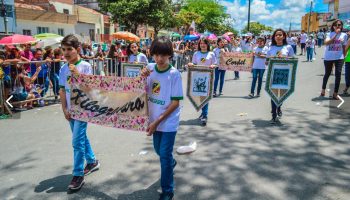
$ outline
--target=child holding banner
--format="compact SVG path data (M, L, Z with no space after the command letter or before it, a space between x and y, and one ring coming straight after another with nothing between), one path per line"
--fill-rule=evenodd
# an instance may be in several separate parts
M286 41L287 36L285 31L282 29L276 29L273 34L272 37L272 41L271 46L267 53L266 57L269 58L290 58L295 56L293 48L289 45L287 43L287 39ZM272 117L271 124L275 124L279 122L277 116L282 117L282 113L281 106L277 107L273 100L271 98L271 105L272 109L271 114L272 112Z
M72 141L74 153L73 179L72 180L68 187L69 190L79 190L83 186L84 182L84 175L87 175L94 171L99 170L100 163L96 159L88 138L86 134L87 123L82 121L72 119L69 112L70 106L70 98L71 94L70 87L71 74L92 74L92 68L89 62L83 61L79 55L80 49L80 43L74 35L70 34L63 38L61 44L64 56L67 61L67 63L61 67L59 74L60 97L62 104L62 109L65 117L68 121L70 125L72 133ZM84 163L86 159L87 164L84 169Z
M176 68L169 64L169 61L173 55L173 49L171 41L167 38L163 36L155 39L152 43L150 50L150 54L154 57L155 63L148 64L142 71L142 76L148 76L147 81L149 100L148 102L150 119L150 124L147 130L149 136L153 135L153 143L155 151L160 156L161 172L161 181L162 193L159 200L169 200L173 199L174 193L174 183L173 170L177 163L173 156L173 148L178 127L179 127L180 113L179 101L183 99L183 94L181 74Z
M217 62L215 54L212 52L210 52L210 45L208 40L204 38L201 38L198 44L198 51L194 53L192 60L192 63L188 63L188 66L191 67L194 65L203 66L207 66L211 68L215 68ZM207 104L202 108L202 112L199 118L200 119L203 126L205 126L207 122L208 114L208 104Z
M254 51L254 60L252 68L253 78L251 87L251 91L249 95L249 97L253 98L254 96L254 92L256 84L257 79L258 80L257 93L256 97L260 97L260 93L261 89L263 76L266 68L265 62L266 64L266 56L268 49L269 48L265 46L265 39L261 37L260 36L257 40L257 42L258 46L254 48L253 53Z
M215 67L215 71L214 88L214 97L221 96L224 83L225 75L226 70L222 70L217 67L216 69ZM217 45L219 46L214 49L214 53L216 57L217 65L219 65L220 61L220 56L222 52L228 52L228 50L223 46L225 45L224 40L223 38L219 37L217 41ZM219 81L220 78L219 96L217 93L217 88Z
M147 65L148 64L148 60L146 55L140 52L139 51L139 45L138 47L137 43L130 43L127 49L128 61L128 62L133 63L135 62L139 63L143 63Z
M232 42L232 45L231 52L243 52L241 47L239 46L240 42L238 40L234 40L230 42ZM234 80L238 80L239 78L239 71L234 71Z

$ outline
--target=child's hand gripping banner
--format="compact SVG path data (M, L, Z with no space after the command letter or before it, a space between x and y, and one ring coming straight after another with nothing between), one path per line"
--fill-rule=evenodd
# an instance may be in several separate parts
M102 76L88 75L72 76L71 85L71 104L70 115L74 119L105 126L140 131L146 131L149 124L146 84L146 79L142 77L131 78L125 77Z
M248 53L230 52L222 52L220 56L220 62L219 69L223 70L238 71L246 71L250 72L252 69L253 61L253 57L254 57L253 53Z

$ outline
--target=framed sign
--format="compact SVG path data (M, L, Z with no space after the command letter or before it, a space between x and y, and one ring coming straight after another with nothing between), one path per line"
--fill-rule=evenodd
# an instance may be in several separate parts
M71 76L71 98L69 104L71 105L69 111L73 119L79 120L104 126L125 129L145 132L149 124L148 105L148 100L146 87L146 78L142 77L133 78L125 77L86 75L81 74L76 76Z
M212 69L206 66L194 66L188 68L188 71L187 96L192 104L198 112L201 108L202 108L212 99L213 91L214 69Z
M125 63L122 63L121 67L122 69L122 76L125 77L131 77L131 78L139 76L141 73L141 71L144 66L144 64Z
M219 69L223 70L238 71L246 71L250 72L252 70L253 60L254 56L253 53L249 53L231 52L222 52L220 56L220 62Z
M298 59L270 59L267 75L267 77L265 89L266 91L277 106L279 106L294 92L295 88L296 72L298 63Z

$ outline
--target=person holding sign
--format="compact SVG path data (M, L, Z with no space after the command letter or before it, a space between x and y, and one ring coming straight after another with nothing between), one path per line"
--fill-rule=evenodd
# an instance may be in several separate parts
M148 104L149 108L150 122L147 135L149 136L153 135L153 143L155 151L160 156L161 172L161 181L162 193L159 200L171 200L174 196L174 168L177 163L173 156L173 148L178 127L179 127L180 113L179 101L183 99L183 94L181 74L176 68L169 64L170 60L174 53L171 41L163 36L154 40L151 45L150 52L156 63L149 63L142 71L141 75L147 77L147 82L149 99Z
M226 70L222 70L217 67L216 69L215 67L215 71L214 88L214 97L221 96L225 78L225 74ZM224 40L223 38L219 37L217 41L217 43L218 47L214 49L214 53L216 57L217 65L219 65L220 60L220 56L222 52L228 52L228 48L227 50L224 46L225 45ZM220 78L219 96L217 93L217 88L219 81Z
M333 65L335 66L335 81L334 92L331 97L336 100L339 100L338 94L341 78L342 67L344 63L345 50L345 46L347 43L347 33L342 33L343 27L343 23L340 19L333 22L330 33L327 33L325 43L326 46L325 51L324 58L325 74L323 78L323 82L322 87L321 96L325 96L325 91L329 77L332 71Z
M272 41L271 46L267 53L266 57L269 59L270 58L291 58L295 56L292 46L288 45L286 40L287 36L286 32L282 29L276 29L273 34L272 37ZM277 106L272 99L271 102L272 111L271 109L272 117L271 124L275 124L279 122L277 116L282 117L282 113L281 106L277 107Z
M80 43L77 38L72 33L63 38L61 44L64 56L67 61L67 63L61 67L59 74L60 97L62 104L62 109L65 117L68 121L70 125L72 133L72 141L74 152L74 157L73 178L71 182L68 187L69 190L79 190L83 186L84 182L84 175L87 175L94 171L99 170L100 164L96 159L88 138L86 133L87 127L87 123L82 121L76 120L71 118L69 111L71 98L70 83L72 74L92 74L92 69L91 64L81 59L78 52L80 52ZM84 169L84 163L86 159L87 164Z
M148 60L146 55L140 52L139 51L139 47L137 43L130 43L127 49L128 61L128 62L133 63L143 63L147 65L148 64Z
M255 47L253 53L254 51L254 60L252 69L253 77L251 89L251 91L249 95L249 97L253 98L254 96L254 92L256 84L257 79L258 80L257 93L256 97L260 97L260 93L261 89L263 76L266 68L265 62L266 64L266 56L268 49L269 48L265 46L265 39L261 37L260 36L257 40L258 47Z
M193 67L194 65L205 66L212 68L215 68L217 62L215 54L212 52L210 52L210 45L208 40L204 38L201 38L198 44L198 51L194 53L191 63L188 63L188 67ZM202 108L202 112L199 118L200 119L203 126L206 126L208 115L208 104L207 104Z
M231 52L243 52L241 47L238 45L240 44L239 40L240 39L236 40L235 39L231 41L232 45ZM238 80L239 78L239 71L234 71L234 80Z

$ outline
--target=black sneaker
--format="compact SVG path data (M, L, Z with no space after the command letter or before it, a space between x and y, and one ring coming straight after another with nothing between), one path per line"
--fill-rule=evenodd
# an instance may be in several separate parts
M276 118L272 118L270 121L270 124L274 125L278 123L279 121L277 117Z
M215 91L213 95L214 98L219 96L217 94Z
M166 192L168 193L162 193L160 196L159 200L173 200L174 194L175 193Z
M283 111L279 110L277 112L278 117L282 118L280 117L282 117L282 112Z
M207 117L202 117L201 122L202 126L206 126L207 122Z
M251 98L254 98L254 93L250 93L248 96Z
M256 97L260 97L260 93L257 93Z
M83 186L85 182L84 180L84 176L73 176L73 180L72 178L71 182L68 187L69 190L78 190Z
M95 163L91 163L86 165L84 169L84 175L88 175L93 172L99 169L100 165L99 161L97 160L96 159Z

